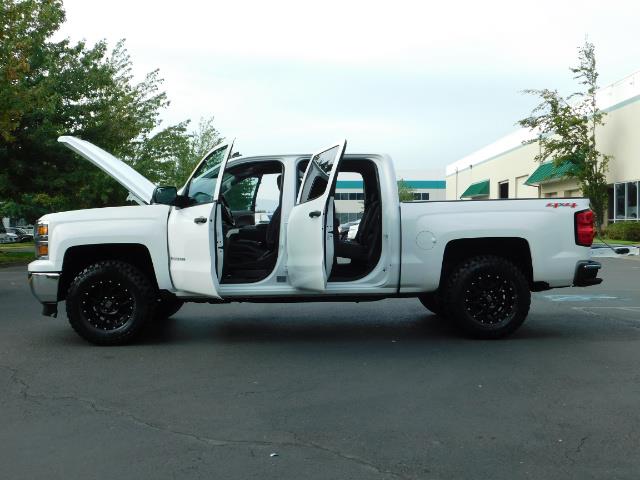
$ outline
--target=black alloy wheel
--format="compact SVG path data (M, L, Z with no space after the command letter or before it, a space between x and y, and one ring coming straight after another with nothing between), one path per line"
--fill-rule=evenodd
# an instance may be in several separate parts
M443 304L445 311L466 334L473 337L491 339L503 337L512 333L522 325L529 311L531 295L528 282L519 267L509 260L498 256L484 255L467 259L451 271L445 281Z
M81 312L86 321L95 328L110 331L125 327L132 319L135 302L133 295L122 281L114 275L107 274L101 279L84 285L80 292L81 298Z
M474 274L470 279L464 297L464 305L470 316L483 325L497 326L509 321L515 313L518 299L515 286L510 278L503 275L500 270L489 268Z
M129 343L140 331L146 322L152 318L155 311L157 294L148 277L135 266L122 261L106 260L88 266L75 277L68 290L66 302L68 319L74 330L82 337L92 343L99 345L119 345Z

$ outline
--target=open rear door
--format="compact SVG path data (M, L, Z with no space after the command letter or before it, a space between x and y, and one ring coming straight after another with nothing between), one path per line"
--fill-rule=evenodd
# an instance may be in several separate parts
M170 258L170 270L174 287L179 290L212 297L219 298L219 281L222 272L224 239L222 230L221 205L219 200L223 176L233 146L232 142L216 146L204 158L195 170L185 188L183 194L189 197L191 204L183 208L172 207L168 222L168 239Z
M287 266L290 282L296 288L320 292L324 291L334 260L334 200L332 191L337 171L346 146L345 140L313 154L306 170L298 195L297 202L290 213L287 229Z

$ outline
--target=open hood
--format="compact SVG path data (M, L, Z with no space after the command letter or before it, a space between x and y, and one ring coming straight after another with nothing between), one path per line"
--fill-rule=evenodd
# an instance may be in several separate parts
M98 147L88 142L75 137L67 136L61 136L57 140L64 144L69 148L88 160L113 178L125 188L129 191L132 196L146 204L150 204L155 187L154 184L124 162Z

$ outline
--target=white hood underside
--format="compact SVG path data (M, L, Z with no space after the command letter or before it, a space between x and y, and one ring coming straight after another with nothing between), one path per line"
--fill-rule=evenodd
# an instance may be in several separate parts
M124 162L98 147L88 142L75 137L67 136L61 136L57 140L86 159L109 175L130 192L131 196L140 203L150 204L155 186L155 185L131 167Z

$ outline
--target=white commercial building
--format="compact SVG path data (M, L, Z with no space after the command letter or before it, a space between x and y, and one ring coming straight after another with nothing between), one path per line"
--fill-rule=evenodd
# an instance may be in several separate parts
M575 181L567 178L565 167L555 168L551 162L540 164L533 160L539 149L538 143L522 144L533 137L530 131L521 129L447 166L446 171L446 196L448 200L460 199L545 198L581 196L581 192ZM596 129L596 141L599 151L612 156L607 177L610 187L608 221L638 220L640 166L640 71L598 91L597 96L598 106L607 113L604 125Z

